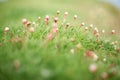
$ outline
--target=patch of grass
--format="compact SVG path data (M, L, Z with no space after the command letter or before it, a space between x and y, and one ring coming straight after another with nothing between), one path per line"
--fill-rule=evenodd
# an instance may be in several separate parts
M67 21L63 23L64 20L62 11L58 17L59 19L56 27L58 28L58 32L56 31L57 29L55 28L55 33L54 31L53 24L54 22L51 14L50 19L48 26L44 20L46 18L42 18L39 22L36 17L36 19L30 19L31 22L36 22L31 24L30 26L22 25L21 22L17 23L18 24L12 23L14 24L9 25L9 30L5 36L4 33L4 28L0 29L1 36L0 41L1 46L0 47L0 80L34 80L32 79L39 80L79 80L77 79L87 80L106 79L115 80L119 79L120 74L119 71L120 61L119 50L118 51L115 49L119 49L120 43L119 41L115 44L111 44L111 42L113 42L117 39L115 35L109 34L108 38L104 37L107 35L102 35L100 31L100 37L97 39L94 34L93 35L94 29L89 27L87 28L91 30L85 30L85 26L79 26L81 25L77 23L79 21L71 19L69 20L73 20L68 27L67 29L66 26ZM89 67L91 64L95 64L97 68L96 72L92 72L91 69L89 71ZM107 76L105 78L102 76L103 72L106 72ZM31 27L33 27L35 31L31 32L30 31ZM47 36L52 33L52 38ZM90 56L89 53L98 57Z
M119 32L118 25L119 27L118 21L119 23L118 15L117 17L112 14L110 14L108 10L103 7L98 1L94 0L85 1L85 0L47 0L10 0L5 3L0 3L0 80L34 80L32 79L39 80L95 80L120 80L120 72L119 68L120 64L120 43L118 35L114 34L112 35L110 31L114 28L117 29L116 32L117 33ZM54 21L53 19L56 15L57 10L61 11L59 17L56 28L54 30L53 25ZM30 26L23 25L21 21L22 18L27 18L31 22ZM93 34L95 27L98 27L99 33L100 34L98 38ZM46 15L50 16L49 24L46 25L44 20ZM68 11L69 13L65 21L63 12ZM75 14L79 16L76 21L72 18ZM5 36L5 32L4 30L6 26L10 29L8 30ZM105 33L103 36L101 30L105 28ZM84 26L80 26L82 22L86 22ZM90 24L92 23L95 25L90 29ZM33 32L29 31L31 27L35 30ZM67 23L71 23L67 29L66 27ZM88 68L93 64L93 70ZM42 17L40 21L38 21L38 16ZM89 30L85 30L87 26ZM95 66L97 68L95 71ZM58 28L58 33L57 31Z

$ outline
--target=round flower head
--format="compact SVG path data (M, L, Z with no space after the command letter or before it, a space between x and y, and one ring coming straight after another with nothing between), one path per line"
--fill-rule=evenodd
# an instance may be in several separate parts
M45 20L46 25L48 25L49 17L50 16L46 15Z
M94 34L95 36L98 32L98 30L95 26L94 30Z
M29 32L32 32L30 33L34 32L34 28L32 27L30 27L29 30Z
M93 24L92 24L88 27L93 28Z
M99 33L96 33L95 36L98 37L99 37Z
M94 61L98 60L98 56L92 51L87 51L85 55L86 56L90 58Z
M74 15L74 20L78 19L77 18L77 15Z
M39 20L42 18L39 16L38 19Z
M95 73L97 70L97 65L95 64L90 64L89 69L89 70L91 73Z
M49 20L49 16L47 14L45 18L47 21Z
M88 27L85 27L86 32L88 29Z
M67 16L68 14L68 12L65 12L64 15Z
M9 31L9 27L5 27L4 32L8 32Z
M70 23L66 23L66 28L70 26Z
M29 20L27 23L27 27L28 27L32 24L31 23Z
M85 26L85 23L83 22L82 21L81 26Z
M94 54L94 52L92 51L87 51L85 54L85 56L92 58L93 58Z
M115 45L115 42L111 42L111 45Z
M113 30L112 29L111 34L115 34L115 30Z
M56 16L54 19L55 24L56 23L58 22L58 18Z
M27 23L27 19L25 17L23 20L22 18L22 23L25 25Z
M61 14L60 13L60 11L57 11L57 15Z

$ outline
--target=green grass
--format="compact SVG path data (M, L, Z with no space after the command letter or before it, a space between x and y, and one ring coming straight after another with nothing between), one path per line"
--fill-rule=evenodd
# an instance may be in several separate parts
M102 80L101 75L104 71L108 74L108 78L104 80L110 79L108 80L119 80L120 78L120 68L119 70L120 62L120 52L115 50L113 45L111 45L111 42L116 41L118 41L117 48L119 48L120 46L120 42L118 36L110 34L110 29L104 36L100 36L97 43L96 38L93 34L93 28L89 31L85 31L84 27L80 27L80 23L85 22L85 26L89 26L91 23L91 21L89 21L88 17L86 17L88 13L85 12L88 12L81 9L83 8L77 8L79 5L78 0L75 0L75 2L71 0L60 0L62 1L54 0L46 0L48 1L42 0L41 1L36 0L36 2L31 0L29 1L29 5L28 4L23 4L22 2L26 3L28 0L24 1L18 1L13 0L13 2L9 2L5 4L1 3L1 13L0 17L1 19L0 29L0 80L55 80ZM58 30L58 34L51 40L50 41L46 40L48 33L50 33L52 27L53 21L52 16L55 16L57 10L60 10L61 12L59 16L59 20L57 24ZM22 25L21 20L24 17L33 22L34 21L39 25L35 26L30 26L35 28L35 31L32 33L29 32L27 28L26 28ZM94 61L90 58L83 55L89 50L93 51L98 57L98 60ZM96 3L99 5L96 1L92 0L88 1L90 2L83 1L82 0L80 4L86 9L89 10L88 6L93 4ZM69 26L66 30L66 22L63 26L62 24L63 20L63 16L65 11L69 11L69 15L67 17L67 22L70 22L70 28ZM98 69L95 73L91 73L89 70L89 65L94 63L97 65ZM49 25L45 25L44 23L44 19L46 14L50 15L50 20ZM92 22L96 26L98 25L102 26L105 23L101 23L101 25L100 25L99 21L103 20L104 18L99 16L98 21ZM4 33L4 29L7 25L10 29L5 37ZM75 23L73 19L74 14L78 14L78 18ZM82 48L78 49L77 50L76 45L80 43ZM42 21L38 22L37 17L41 15L41 20ZM105 18L105 21L107 26L110 26L108 25L106 20L109 20ZM72 49L74 49L74 53L69 52ZM70 39L72 38L76 40L72 42ZM99 27L100 32L103 29ZM99 48L100 45L102 45L102 48ZM106 61L103 61L104 58L106 58ZM8 10L6 6L10 8ZM91 17L90 20L92 20ZM5 10L2 9L7 9Z

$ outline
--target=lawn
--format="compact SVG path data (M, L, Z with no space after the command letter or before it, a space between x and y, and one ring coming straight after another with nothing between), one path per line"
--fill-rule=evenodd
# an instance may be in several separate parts
M94 0L84 1L86 0L18 0L9 0L6 2L1 2L0 5L0 80L120 80L120 54L119 27L120 23L119 22L120 16L119 12L113 7L107 4Z

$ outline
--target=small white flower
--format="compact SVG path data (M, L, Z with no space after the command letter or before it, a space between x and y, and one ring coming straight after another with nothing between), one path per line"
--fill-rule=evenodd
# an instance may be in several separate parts
M8 32L9 31L9 27L5 27L4 32Z
M93 24L92 24L88 27L93 28Z

